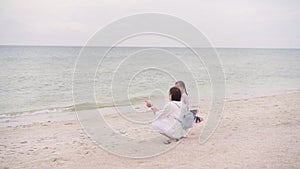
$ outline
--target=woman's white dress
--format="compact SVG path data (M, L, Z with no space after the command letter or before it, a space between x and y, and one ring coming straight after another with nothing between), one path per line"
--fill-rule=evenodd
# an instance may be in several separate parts
M161 111L157 112L157 119L153 121L152 125L154 130L159 133L164 133L169 136L175 138L180 138L185 135L185 130L183 129L181 123L176 119L180 119L181 113L181 107L186 105L183 104L179 101L171 101L167 103Z

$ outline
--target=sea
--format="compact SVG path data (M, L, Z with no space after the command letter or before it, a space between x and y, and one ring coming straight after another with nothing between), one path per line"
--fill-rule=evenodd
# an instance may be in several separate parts
M155 102L161 107L168 98L168 90L179 80L184 80L192 105L208 103L213 99L214 89L217 87L224 92L224 100L232 100L266 96L298 91L300 90L300 49L215 48L212 54L211 49L199 48L192 49L179 47L118 47L111 49L107 47L97 47L85 48L78 46L0 46L0 115L4 117L26 113L61 112L78 110L111 107L118 105L142 105L145 99ZM211 71L210 67L219 67L221 71L216 78ZM224 79L219 85L214 84L213 78ZM212 62L204 62L210 58Z

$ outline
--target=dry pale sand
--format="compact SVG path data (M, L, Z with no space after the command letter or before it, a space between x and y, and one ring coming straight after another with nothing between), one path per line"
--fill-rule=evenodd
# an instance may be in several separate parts
M169 151L158 156L142 159L133 159L113 155L100 148L89 139L82 130L77 120L57 120L46 122L35 122L31 124L22 124L14 126L5 126L0 128L0 168L110 168L124 169L131 168L144 168L151 169L156 168L160 169L171 168L189 168L193 169L198 168L300 168L300 93L291 93L273 96L269 96L243 100L231 101L226 102L222 120L218 128L209 141L200 146L198 142L199 132L203 124L197 125L191 131L190 137L181 141L182 142ZM206 107L203 105L202 116L206 117Z

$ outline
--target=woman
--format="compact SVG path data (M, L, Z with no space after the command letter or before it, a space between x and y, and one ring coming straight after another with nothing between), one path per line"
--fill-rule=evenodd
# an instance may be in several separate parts
M182 104L183 102L186 106L188 110L189 108L189 98L186 90L185 83L182 81L178 81L175 83L175 87L179 88L181 92L182 96L181 97Z
M176 83L175 81L175 86L180 89L180 90L182 94L181 100L183 104L184 103L185 104L188 110L189 110L189 98L188 95L185 84L183 81L177 81ZM198 111L196 110L190 110L194 115L195 121L195 123L199 123L203 121L204 119L196 115Z
M173 141L177 141L184 136L185 131L183 129L180 122L178 120L180 117L181 111L181 107L184 106L181 102L181 92L178 88L174 87L172 87L169 91L169 99L170 101L166 104L162 110L158 110L158 109L154 107L153 108L151 103L147 101L146 102L148 107L151 107L151 109L158 117L152 124L154 130L159 133L170 139L168 140L163 143L168 144L169 144Z

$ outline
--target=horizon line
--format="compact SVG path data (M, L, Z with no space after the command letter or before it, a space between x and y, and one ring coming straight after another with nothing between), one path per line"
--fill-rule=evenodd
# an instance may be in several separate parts
M0 46L4 46L19 47L104 47L111 47L109 46L93 46L75 45L40 45L22 44L0 44ZM207 48L230 49L300 49L300 48L286 47L236 47L220 46L217 46L213 47L191 47L194 48ZM131 48L129 47L136 48L186 48L188 47L180 46L115 46L118 48Z

